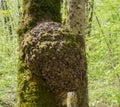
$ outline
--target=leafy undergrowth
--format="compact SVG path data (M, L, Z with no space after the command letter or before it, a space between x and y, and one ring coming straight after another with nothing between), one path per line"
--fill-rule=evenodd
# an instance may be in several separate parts
M87 54L88 66L89 88L90 107L103 107L99 105L106 105L106 107L117 107L117 105L120 105L120 46L120 4L119 6L120 2L119 0L96 0L95 3L95 8L94 6L95 12L93 18L93 27L91 35L86 37ZM17 87L17 61L18 55L17 51L18 47L17 42L17 36L15 32L18 23L19 13L16 0L8 0L9 4L9 11L6 11L0 10L0 107L4 107L8 105L8 107L12 106L11 105L15 106L17 102L17 91L16 93ZM5 15L10 17L10 22L5 25L4 23L4 19ZM12 27L13 32L11 36L9 35L9 31L6 27L10 24ZM22 0L17 0L20 1ZM8 13L10 14L5 14Z
M97 105L102 104L106 105L106 107L118 107L120 104L120 46L120 8L119 4L120 2L117 0L112 0L108 2L108 0L100 1L102 0L96 0L94 10L95 8L93 19L93 27L91 35L86 37L87 51L88 66L89 86L89 90L90 106L93 107L97 107Z
M11 39L8 37L0 37L0 41L1 39L0 44L0 104L3 105L4 105L4 103L6 104L15 105L16 101L16 97L17 81L17 56L18 58L17 53L17 47L18 47L17 45L16 38Z

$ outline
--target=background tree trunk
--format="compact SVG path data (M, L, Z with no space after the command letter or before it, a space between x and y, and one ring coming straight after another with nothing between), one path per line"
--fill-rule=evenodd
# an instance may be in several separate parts
M23 12L19 26L18 32L19 38L18 40L19 44L19 61L18 66L19 64L18 73L18 96L19 94L18 102L18 106L21 107L63 107L62 104L61 100L58 99L59 95L50 92L47 86L43 80L39 77L32 73L31 72L29 68L27 66L25 62L25 58L22 51L21 47L21 43L24 38L25 34L34 27L38 24L42 22L49 21L61 22L60 7L60 0L39 0L23 0Z
M5 29L8 29L9 33L8 35L11 37L12 33L12 28L10 18L11 17L7 15L11 14L9 13L8 4L6 0L1 0L1 6L2 10L3 10L8 14L5 14L4 19Z
M79 39L83 38L81 39L83 40L79 40L79 42L82 42L81 49L82 52L84 57L83 61L84 63L84 68L83 77L82 77L84 82L83 83L80 87L80 89L78 91L74 92L69 92L67 96L67 106L70 107L88 107L88 87L87 72L86 56L85 49L85 39L84 41L85 35L85 0L68 0L67 3L67 21L66 23L73 32L81 38Z

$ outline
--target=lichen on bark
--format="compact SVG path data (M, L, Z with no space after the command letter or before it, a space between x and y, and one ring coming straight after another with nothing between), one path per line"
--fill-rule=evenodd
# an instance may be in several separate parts
M69 106L76 107L88 107L88 85L87 70L87 63L86 56L85 45L85 0L68 0L67 3L67 13L66 24L68 25L69 29L70 29L75 33L73 34L77 34L80 38L83 37L84 39L82 39L82 41L79 41L78 42L79 45L79 42L81 46L81 43L82 42L82 46L79 47L81 48L81 53L83 54L83 58L82 60L84 68L85 69L83 74L84 74L82 78L84 78L83 80L84 82L80 88L79 89L79 90L71 92L69 92L73 94L69 94L68 92L68 98L70 95L71 101L70 103L69 101ZM77 101L75 103L74 100L75 96ZM75 105L77 106L73 106L73 104ZM79 38L78 40L80 40Z

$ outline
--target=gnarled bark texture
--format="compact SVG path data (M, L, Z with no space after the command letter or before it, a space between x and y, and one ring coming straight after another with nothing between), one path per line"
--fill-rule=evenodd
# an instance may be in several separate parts
M61 101L58 97L60 96L56 94L49 91L48 87L42 79L33 73L32 73L31 69L29 69L25 61L25 57L22 50L21 44L24 39L24 37L26 34L28 32L38 24L47 21L52 21L59 22L61 21L60 10L60 0L23 0L23 11L24 9L20 22L18 31L19 39L18 37L19 47L19 58L18 67L19 65L18 72L18 96L19 94L18 103L18 107L63 107Z
M82 45L80 47L84 57L82 60L84 63L83 65L84 67L82 78L84 82L83 83L80 87L78 91L73 92L69 92L67 96L68 96L68 100L67 103L68 107L88 107L88 87L87 72L86 56L85 49L85 42L84 38L85 34L85 0L68 0L67 3L67 22L66 22L70 29L77 35L82 38L83 38L82 43ZM80 41L81 43L81 40Z
M20 22L20 26L18 30L19 38L19 58L18 81L19 107L66 107L66 102L63 105L63 100L67 97L66 93L69 91L76 91L76 93L74 98L77 99L75 105L68 107L87 107L87 86L86 65L85 49L84 36L84 12L79 20L78 15L80 10L84 11L84 2L78 0L74 2L70 1L69 6L70 12L68 9L68 27L72 30L71 32L68 28L64 28L64 26L57 22L61 22L60 9L60 0L23 0L24 9L22 17ZM69 94L68 94L68 99L70 95L71 96L75 94ZM77 91L78 90L80 90L80 95ZM70 98L67 101L69 103Z

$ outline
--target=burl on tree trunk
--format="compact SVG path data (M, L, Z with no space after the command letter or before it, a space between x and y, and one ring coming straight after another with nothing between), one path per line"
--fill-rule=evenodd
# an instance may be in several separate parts
M84 74L85 72L84 63L82 59L84 58L81 48L84 43L82 42L83 38L74 34L66 27L65 28L62 24L58 23L61 22L60 9L60 0L43 0L45 1L39 0L24 0L23 2L24 6L24 10L23 15L21 19L20 26L18 31L19 37L19 58L18 85L19 103L18 107L63 107L67 106L63 104L63 101L67 96L66 92L71 91L75 91L79 89L82 85L84 81ZM78 41L81 40L81 42Z

